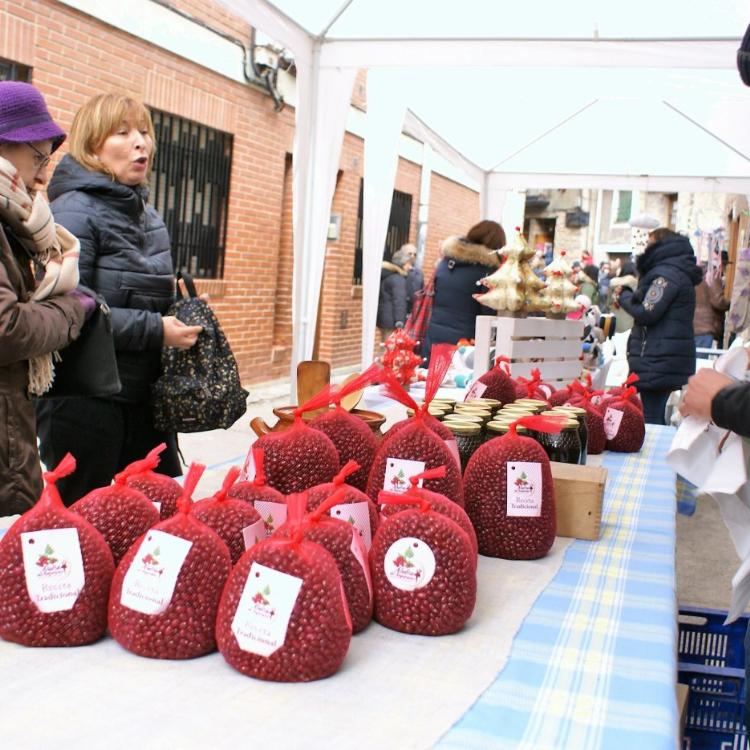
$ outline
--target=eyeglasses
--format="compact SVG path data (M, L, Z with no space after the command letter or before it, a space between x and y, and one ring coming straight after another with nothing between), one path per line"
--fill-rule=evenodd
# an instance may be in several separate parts
M40 151L32 144L27 142L26 145L34 151L35 155L33 159L35 167L39 170L45 167L50 163L51 159L51 154L46 154Z

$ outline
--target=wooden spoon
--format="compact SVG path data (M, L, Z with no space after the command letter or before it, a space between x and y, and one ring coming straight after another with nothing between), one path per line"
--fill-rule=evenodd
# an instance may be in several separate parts
M347 411L352 411L357 406L363 395L365 389L360 389L353 392L342 398L340 403L341 407ZM344 380L341 385L342 387L354 379L359 377L360 373L353 373Z
M300 361L297 367L297 405L301 405L317 394L326 386L330 383L330 363L320 360ZM314 416L321 413L327 409L324 408L308 413Z

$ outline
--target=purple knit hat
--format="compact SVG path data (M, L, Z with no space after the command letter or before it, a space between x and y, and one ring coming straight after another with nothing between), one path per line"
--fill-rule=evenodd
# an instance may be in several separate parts
M66 137L65 133L51 118L42 95L38 90L29 84L15 81L2 81L0 85L0 142L21 143L52 139L52 152L62 144Z

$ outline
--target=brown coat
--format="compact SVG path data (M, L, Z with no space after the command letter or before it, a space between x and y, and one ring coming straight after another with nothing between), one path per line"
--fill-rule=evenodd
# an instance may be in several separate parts
M83 324L84 312L79 302L68 296L59 296L37 303L26 302L30 285L22 248L11 247L9 237L0 223L0 516L22 513L35 503L41 491L42 481L37 445L34 405L27 392L28 358L61 349L77 337Z
M724 314L729 307L729 301L724 296L720 281L716 279L710 286L705 279L695 287L696 305L693 322L694 335L700 335L711 334L713 338L718 341L722 338Z

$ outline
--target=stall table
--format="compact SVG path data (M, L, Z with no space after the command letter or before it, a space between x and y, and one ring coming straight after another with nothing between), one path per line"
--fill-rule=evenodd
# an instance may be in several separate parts
M217 654L186 662L160 662L129 655L110 639L79 649L27 649L0 641L0 704L3 715L2 746L31 748L105 746L109 748L228 747L273 741L276 747L402 747L481 748L674 750L679 734L675 694L677 633L674 562L675 525L674 476L663 461L674 430L648 425L645 445L640 454L605 454L603 464L609 471L600 542L557 542L550 559L537 564L480 559L479 578L485 592L465 634L432 639L393 633L375 624L354 639L343 670L328 680L304 685L271 684L249 679L231 670ZM524 575L530 580L547 574L540 594L533 593L516 628L497 615L509 596L523 597ZM509 639L509 655L501 668L488 677L485 663L502 637ZM477 675L470 668L463 648L471 649ZM450 707L451 690L456 692L455 706ZM240 463L245 456L221 464Z

